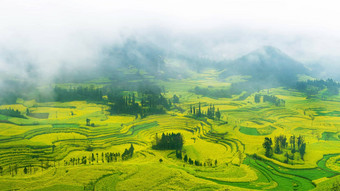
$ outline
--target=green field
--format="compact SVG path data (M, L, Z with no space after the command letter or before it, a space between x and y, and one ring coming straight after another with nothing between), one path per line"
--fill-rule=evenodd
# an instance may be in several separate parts
M292 89L275 88L261 91L261 93L275 96L285 100L285 106L275 106L269 103L254 103L254 93L243 99L238 99L240 95L229 98L212 98L194 94L191 90L196 86L219 88L228 86L236 81L243 81L248 77L239 76L229 77L225 83L217 80L218 73L212 69L200 74L196 74L187 79L162 81L156 82L167 90L165 97L170 98L175 94L179 96L180 102L174 105L164 114L150 115L142 119L133 115L110 115L105 104L82 101L39 103L33 100L26 101L18 100L17 104L0 106L3 108L12 108L17 109L24 114L28 108L31 112L27 119L0 115L0 165L2 169L0 179L0 190L163 190L317 190L329 190L335 181L339 181L340 167L340 96L334 96L331 100L307 99L303 94ZM280 135L304 135L307 147L304 160L296 153L290 161L285 163L283 154L274 154L272 158L265 157L265 150L262 145L265 137L273 138ZM191 159L202 162L202 166L193 165L176 158L173 150L156 150L152 149L156 134L169 133L182 133L184 138L183 153L188 155ZM189 115L190 106L200 103L204 111L212 104L221 111L221 119L196 118ZM135 149L132 158L123 161L121 158L109 163L104 160L104 153L123 153L132 143ZM102 86L110 81L107 79L98 79L87 84ZM84 164L79 162L85 155L91 163ZM86 125L86 119L90 119L93 126ZM71 84L60 84L67 87Z

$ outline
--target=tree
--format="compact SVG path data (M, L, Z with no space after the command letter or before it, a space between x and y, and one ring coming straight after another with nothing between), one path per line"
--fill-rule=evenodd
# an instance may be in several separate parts
M281 148L281 144L280 137L276 137L274 138L275 142L274 151L276 154L281 154L282 153Z
M300 155L302 160L304 160L305 151L306 147L306 143L302 143L299 150Z
M189 164L193 164L193 161L190 157L188 160Z
M215 115L218 121L219 119L220 121L221 115L221 114L219 110L219 108L217 108L217 110L215 114Z
M180 150L176 150L176 158L181 159L182 159L182 151Z
M188 158L187 153L184 157L184 162L187 162L188 160Z
M288 164L289 160L289 154L286 152L284 156L286 157L286 160L283 162L286 163Z
M271 158L273 154L273 150L271 146L272 144L272 139L267 137L265 137L265 142L264 140L263 147L264 147L266 151L265 152L265 156L266 156L270 158Z
M198 117L201 117L201 103L199 102L198 115Z
M133 144L132 143L129 149L125 149L125 150L121 157L122 157L122 160L126 160L130 158L132 158L134 150ZM114 153L110 154L111 160L112 162L113 154Z
M134 156L133 155L134 149L133 144L131 144L129 150L130 157Z
M175 94L173 97L173 103L179 103L179 97Z
M294 152L295 154L295 149L296 151L295 146L295 136L294 135L290 137L291 150L293 154Z
M122 160L127 160L128 158L128 154L129 156L128 152L128 151L129 150L125 149L122 155Z
M92 162L95 161L94 153L92 153L92 158L91 156Z
M135 94L133 92L132 97L132 103L134 106L135 102Z
M96 153L97 161L98 164L98 153Z
M255 103L260 103L261 95L259 94L255 94L254 99Z
M28 171L27 166L26 168L25 166L23 171L25 175L26 173L27 175Z
M88 117L86 120L86 126L90 126L90 121L91 121Z

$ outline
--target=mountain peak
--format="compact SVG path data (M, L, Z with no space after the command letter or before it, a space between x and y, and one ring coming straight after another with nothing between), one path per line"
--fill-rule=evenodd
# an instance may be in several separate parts
M279 49L272 46L264 46L254 51L253 53L261 54L272 55L279 55L277 54L283 55L284 53Z
M270 86L274 84L279 85L290 85L294 84L297 80L297 74L303 74L307 73L307 69L300 63L296 61L284 53L280 50L274 47L270 46L264 46L239 58L230 63L227 71L221 74L222 76L235 75L235 74L242 75L252 76L252 80L263 83L266 82L271 82Z

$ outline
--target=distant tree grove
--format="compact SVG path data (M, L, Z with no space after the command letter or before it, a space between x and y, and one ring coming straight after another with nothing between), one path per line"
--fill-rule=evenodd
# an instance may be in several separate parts
M321 95L325 98L327 96L338 95L339 93L340 83L336 82L332 79L329 79L325 80L308 80L304 82L297 82L296 87L295 87L297 90L306 94L307 98L312 98L310 97L314 96L323 90L323 95Z
M195 117L206 117L210 119L215 119L220 120L221 116L221 113L218 107L217 110L214 105L210 104L206 111L203 111L201 107L201 103L199 101L198 108L192 105L190 105L190 108L189 113L193 115Z
M0 109L0 113L1 115L5 115L10 117L25 118L27 118L23 115L22 115L20 111L12 109L13 108L9 108L7 109Z
M183 146L184 142L184 140L182 134L178 133L165 134L163 133L159 139L158 134L156 134L155 139L155 143L152 148L154 149L163 150L181 150Z
M263 98L263 102L268 102L274 104L276 106L285 106L285 101L283 99L279 99L279 98L273 95L267 95L255 94L254 98L254 102L256 103L260 103L261 101L261 97Z
M158 114L163 114L168 110L169 110L172 104L170 99L166 99L162 94L142 94L139 104L136 100L136 97L134 93L124 96L112 94L108 94L108 99L111 104L109 104L110 108L110 113L115 114L131 114L136 116L137 119L138 115L142 118L146 117L147 115Z

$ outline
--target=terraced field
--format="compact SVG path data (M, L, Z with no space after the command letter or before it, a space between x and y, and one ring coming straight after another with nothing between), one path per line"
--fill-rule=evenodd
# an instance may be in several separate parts
M0 185L1 190L148 190L277 190L307 190L327 188L327 182L333 182L339 177L340 171L339 159L340 97L335 97L331 101L307 99L301 93L285 89L271 89L263 92L286 100L286 106L277 107L268 103L255 103L253 94L241 101L237 101L233 98L223 98L217 99L194 95L189 91L195 84L212 85L215 79L210 77L215 73L209 72L203 74L206 80L198 81L194 78L190 80L160 82L169 90L165 96L179 95L181 101L165 114L148 116L142 119L127 115L111 115L106 111L108 106L82 101L37 103L33 101L20 101L14 105L5 105L0 108L16 108L24 114L28 108L32 113L25 119L0 115L0 164L1 168ZM307 145L304 161L298 158L292 163L284 163L280 154L270 158L264 156L265 151L262 145L265 137L273 137L281 135L304 135ZM188 155L191 159L201 161L203 166L195 166L176 158L173 150L155 150L151 148L157 133L182 133L184 139L183 154ZM211 103L222 112L221 120L203 119L190 116L189 106L200 102L204 111ZM113 162L106 162L104 153L123 153L132 143L136 152L131 159L124 161L119 157ZM84 157L91 162L84 164L78 161ZM90 119L94 125L86 126L86 119ZM313 121L309 115L314 115ZM223 86L228 84L218 84Z

